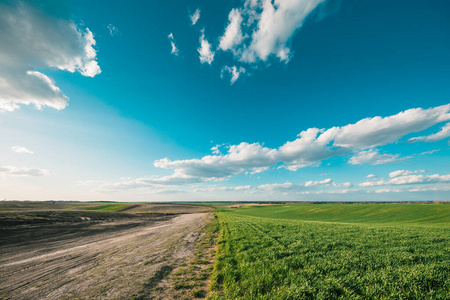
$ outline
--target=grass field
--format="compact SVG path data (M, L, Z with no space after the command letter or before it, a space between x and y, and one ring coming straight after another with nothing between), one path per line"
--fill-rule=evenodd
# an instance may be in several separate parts
M440 204L286 204L288 205L246 206L232 209L218 208L216 214L220 224L218 247L211 285L212 299L384 299L450 299L450 205Z
M132 205L122 204L107 204L109 205L105 205L97 206L93 207L85 208L86 210L90 210L107 211L116 211L124 209L129 207Z

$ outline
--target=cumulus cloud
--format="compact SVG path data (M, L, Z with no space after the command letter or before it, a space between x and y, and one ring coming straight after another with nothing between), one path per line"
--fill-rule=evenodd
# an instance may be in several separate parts
M246 71L246 69L242 67L237 68L236 66L228 67L230 66L224 66L222 69L221 76L223 79L224 73L228 73L232 76L231 77L230 81L231 85L235 83L235 81L239 78L240 74L244 74Z
M111 36L114 36L118 34L119 32L119 31L114 25L110 24L107 27Z
M423 184L430 184L450 182L450 174L446 175L432 174L434 175L401 175L392 178L388 180L383 179L375 181L368 181L358 184L362 187L380 186L389 185L400 185ZM404 174L410 174L408 173L401 173Z
M172 33L171 32L168 36L168 38L171 44L171 54L176 55L174 56L178 56L179 52L179 49L176 47L174 37Z
M243 62L252 63L256 62L260 60L265 61L271 56L275 56L279 60L283 62L288 62L292 54L290 47L291 39L295 34L303 25L308 16L323 0L299 0L295 1L289 0L247 0L243 7L232 9L228 17L229 22L222 37L220 37L219 49L232 51L237 59Z
M407 190L410 192L416 192L433 191L450 191L450 186L448 183L447 185L435 186L428 187L414 188Z
M226 144L217 144L210 149L211 150L213 154L219 154L217 155L221 154L220 148L224 146Z
M248 174L252 175L256 174L261 173L268 170L270 168L268 167L261 167L257 168L252 169L252 171L248 172L248 171L244 174L248 175Z
M201 11L198 7L195 12L191 15L190 14L190 18L193 26L194 25L195 25L199 19L200 17L200 13Z
M369 163L373 165L383 164L396 162L401 161L409 157L400 158L398 154L393 155L391 154L379 154L379 151L375 149L369 149L371 150L357 152L357 154L350 158L349 163L352 164L356 165Z
M172 161L166 158L154 161L154 166L159 168L170 169L175 169L176 173L188 176L207 178L222 178L236 175L243 172L247 169L251 171L256 170L259 168L273 165L276 161L276 150L264 147L258 143L249 144L247 143L242 143L238 145L233 145L228 148L228 153L224 155L209 155L199 159L195 159Z
M258 190L266 192L275 193L282 193L283 195L294 194L302 195L317 194L344 194L353 191L347 188L351 186L351 183L347 182L342 184L334 183L331 179L327 179L323 181L308 181L304 184L294 184L290 182L269 184L264 184L257 187ZM344 189L330 189L330 187L347 187Z
M345 187L347 188L352 186L352 183L351 182L337 183L331 180L331 182L329 183L323 183L323 185L337 187Z
M171 160L164 158L154 162L155 167L167 169L173 169L175 173L183 176L213 179L225 178L250 171L264 170L272 166L282 167L294 171L304 167L318 165L322 160L333 157L355 154L349 162L353 164L364 163L370 163L375 164L391 162L402 159L395 155L383 154L371 148L395 142L407 134L426 129L431 126L450 119L450 104L427 109L418 108L408 110L395 115L383 118L382 117L366 118L354 124L350 124L342 127L333 127L327 130L315 128L310 128L301 132L294 141L289 141L278 148L268 148L259 143L250 144L245 142L229 147L227 153L205 156L199 159Z
M221 153L218 146L216 145L217 146L213 146L211 149L214 155L215 154L220 154Z
M286 191L290 190L294 191L304 191L304 190L319 186L323 186L344 187L350 187L352 183L348 182L340 184L333 182L332 178L328 178L321 181L307 181L303 184L294 184L290 182L286 182L281 184L277 183L271 184L266 184L258 186L258 189L262 190L273 191Z
M225 51L234 49L238 45L240 45L243 39L241 28L242 18L240 10L236 9L232 9L228 16L229 22L222 37L220 37L220 42L218 48Z
M396 170L398 171L394 171L389 174L389 178L390 176L391 178L403 175L408 175L412 173L410 171L402 170Z
M422 175L403 175L405 176L394 177L394 178L389 180L388 183L388 184L395 185L410 184L415 183L423 183L426 178L426 176Z
M0 166L0 175L7 176L36 176L34 177L41 176L45 176L50 174L50 171L49 171L45 169L25 168L21 168L12 166Z
M0 4L0 66L0 111L13 111L19 109L21 105L33 105L39 109L48 106L59 110L67 107L68 99L55 84L52 79L35 69L55 68L71 72L78 72L84 76L93 77L101 72L96 59L95 40L92 32L87 28L77 25L73 21L61 19L48 15L26 3L19 1Z
M205 36L204 29L200 32L202 33L199 40L200 44L200 48L197 49L200 55L199 57L202 64L205 63L211 64L213 62L214 58L215 52L211 50L211 44L206 40Z
M334 146L358 149L367 149L383 145L397 141L401 138L408 134L422 131L438 123L450 120L450 104L448 104L428 109L416 108L407 110L395 115L382 118L379 116L371 118L366 118L361 120L354 124L350 124L340 128L331 127L330 131L336 130Z
M286 182L281 184L277 183L271 184L266 184L258 186L258 189L269 191L283 191L297 189L303 187L303 185L296 185L290 182Z
M311 186L320 185L330 184L332 180L330 179L332 178L330 178L320 181L307 181L304 186L307 187Z
M374 191L376 192L374 193L385 193L396 192L400 192L403 190L395 189L379 189Z
M22 153L33 154L34 152L25 147L19 146L14 146L10 149L13 151L17 153Z
M414 171L406 170L398 170L391 172L389 175L389 177L393 178L394 177L410 175L410 174L423 173L427 171L425 170L418 170Z
M310 128L305 131L302 131L294 141L288 141L277 150L278 161L283 162L283 167L287 168L288 170L295 171L301 168L314 165L325 159L335 156L348 154L351 150L342 148L333 148L330 144L333 139L333 132L322 130L324 129Z
M429 142L434 142L442 140L448 137L450 137L450 123L448 123L444 125L439 132L426 136L422 136L411 138L407 141L410 142L416 142L420 141Z
M372 174L370 174L365 177L367 178L373 178L377 176L373 174Z
M344 183L339 185L339 184L336 186L350 187L352 186L351 182L346 182Z

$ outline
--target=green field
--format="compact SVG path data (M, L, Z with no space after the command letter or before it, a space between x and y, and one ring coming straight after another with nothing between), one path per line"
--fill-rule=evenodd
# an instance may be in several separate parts
M89 210L106 211L116 211L121 210L125 208L132 206L128 204L109 204L107 205L103 205L92 207L85 208L85 210Z
M264 205L244 206L232 209L218 208L216 214L220 224L220 229L216 259L211 285L212 299L424 299L450 299L450 205L442 204L287 204L283 205Z

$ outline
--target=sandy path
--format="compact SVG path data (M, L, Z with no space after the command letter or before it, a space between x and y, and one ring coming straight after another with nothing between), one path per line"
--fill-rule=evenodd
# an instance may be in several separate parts
M137 297L146 298L152 293L151 289L184 258L192 254L192 244L199 235L198 230L207 222L207 215L203 213L179 215L167 220L131 220L85 224L66 225L62 228L54 228L58 225L25 229L21 231L11 240L0 239L0 298L13 299L42 299L75 298L120 299Z

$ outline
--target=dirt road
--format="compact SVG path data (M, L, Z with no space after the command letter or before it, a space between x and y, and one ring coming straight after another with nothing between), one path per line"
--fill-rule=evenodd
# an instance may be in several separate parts
M151 298L154 288L178 264L192 255L193 244L200 234L200 230L208 220L209 215L204 213L195 213L169 216L157 216L128 219L92 221L87 218L82 222L15 226L8 229L3 228L0 237L0 299L57 299L61 298L110 299Z

